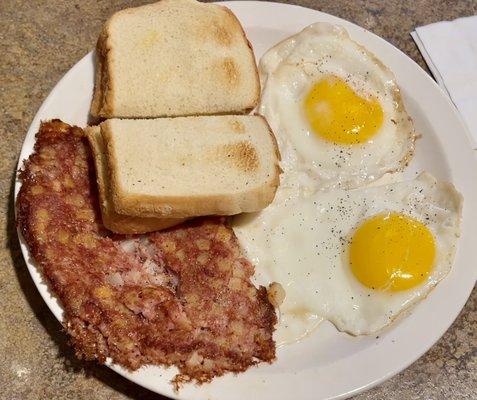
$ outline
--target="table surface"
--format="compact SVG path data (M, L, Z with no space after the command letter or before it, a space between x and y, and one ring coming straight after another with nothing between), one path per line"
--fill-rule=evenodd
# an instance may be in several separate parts
M161 397L126 380L105 367L77 361L60 326L39 295L29 275L21 254L14 224L13 201L14 172L21 146L28 127L37 110L55 84L71 66L93 48L102 24L109 15L123 8L144 3L139 1L103 0L99 1L0 0L0 135L3 144L0 148L1 226L0 269L0 331L0 399L161 399ZM472 399L477 391L477 290L474 291L461 314L441 340L424 356L407 369L385 383L354 398L357 400L384 399ZM293 3L326 12L354 22L384 38L402 50L426 69L425 64L409 34L417 26L458 17L477 14L477 0L444 1L418 0L404 1L302 0Z

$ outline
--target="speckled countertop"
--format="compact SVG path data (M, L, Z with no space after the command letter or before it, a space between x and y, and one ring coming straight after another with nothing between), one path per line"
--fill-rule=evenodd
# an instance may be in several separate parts
M0 0L0 199L1 203L0 230L0 335L0 398L9 400L48 399L160 399L161 397L131 383L105 367L79 362L74 356L58 323L39 295L28 273L21 255L14 225L13 204L14 172L22 142L33 116L54 85L69 68L93 47L103 21L116 10L145 2L112 0L92 1ZM406 370L385 383L354 398L359 400L382 399L477 399L477 291L475 290L457 320L439 342L423 357ZM398 47L424 67L423 61L409 34L414 27L442 20L477 14L477 0L446 1L416 0L397 1L303 0L294 3L320 10L352 21L376 33Z

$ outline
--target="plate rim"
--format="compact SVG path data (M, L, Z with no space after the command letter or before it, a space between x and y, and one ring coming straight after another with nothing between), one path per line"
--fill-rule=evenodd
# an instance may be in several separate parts
M264 8L298 8L307 13L314 13L318 20L319 16L329 17L346 26L352 26L356 29L361 29L385 46L390 48L401 58L405 58L407 62L411 61L414 69L420 73L421 78L432 84L440 93L442 98L447 102L447 106L458 120L464 135L468 135L467 128L456 108L448 97L431 77L420 65L401 50L374 33L358 25L339 17L316 10L298 5L284 3L253 1L225 1L216 3L230 7L235 13L237 8L250 6ZM399 367L385 373L374 380L363 385L334 396L326 398L340 399L355 395L370 389L383 382L407 368L429 350L447 331L458 316L472 292L473 286L469 284L469 290L460 299L457 312L448 319L447 327L440 333L436 339L431 341L412 357L403 363L399 363ZM94 50L88 53L72 66L59 80L42 103L30 124L22 145L17 165L17 172L23 165L27 138L36 134L41 117L50 104L60 86L66 81L93 55ZM38 282L34 275L35 271L41 275L31 256L20 231L17 229L23 257L36 288L52 313L62 324L62 312L55 311L52 302L57 302L56 298L51 293L48 285L43 278ZM171 392L167 389L170 385L162 383L160 388L138 380L133 377L134 373L130 373L118 365L107 363L106 365L125 378L154 392L176 399L198 399L197 395L183 396L179 393ZM16 199L21 184L18 177L15 182L14 191L15 202L14 207L16 216ZM41 285L47 286L46 292L39 289ZM31 153L31 148L27 156Z

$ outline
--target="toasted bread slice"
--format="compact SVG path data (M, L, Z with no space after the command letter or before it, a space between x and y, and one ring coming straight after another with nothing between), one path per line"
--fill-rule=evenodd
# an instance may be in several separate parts
M253 212L264 208L273 200L279 181L279 153L275 138L264 118L260 116L230 116L226 115L151 119L147 120L108 120L100 124L111 175L111 194L115 210L122 214L146 217L163 217L182 218L206 215L231 215L243 212Z
M224 6L200 3L194 0L163 0L156 3L117 12L106 23L98 40L96 56L96 80L91 112L94 117L115 117L130 118L233 113L245 112L254 108L259 100L260 86L254 54L240 23L233 13Z
M101 212L104 226L108 229L114 232L124 234L137 234L155 231L167 228L178 224L184 221L184 219L168 219L132 217L115 212L110 196L108 171L102 136L99 126L86 128L86 134L94 157L98 187Z

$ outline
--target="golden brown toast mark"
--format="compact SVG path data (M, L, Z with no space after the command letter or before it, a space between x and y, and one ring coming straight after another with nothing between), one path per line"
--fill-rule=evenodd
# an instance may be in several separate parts
M255 149L251 143L247 141L243 141L223 146L222 151L223 156L234 164L236 168L245 172L253 172L259 169L260 164L258 155Z
M230 21L228 14L226 18L212 18L209 24L201 24L197 25L196 32L196 37L201 39L205 42L213 42L213 43L226 48L230 47L233 43L234 33L234 21Z
M230 123L232 130L237 133L244 133L245 131L245 127L243 123L238 120L231 120Z
M226 47L229 47L232 43L232 34L226 27L219 23L215 22L214 22L212 30L211 28L211 33L214 39L217 43Z
M219 72L219 76L222 76L226 84L230 87L237 87L240 80L240 74L237 66L235 62L232 58L228 57L220 62L218 66Z

